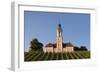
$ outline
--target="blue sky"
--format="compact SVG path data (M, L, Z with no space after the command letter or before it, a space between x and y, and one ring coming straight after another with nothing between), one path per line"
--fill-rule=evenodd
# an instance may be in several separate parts
M41 42L45 45L44 46L50 42L52 43L56 43L56 38L57 32L56 32L58 24L60 23L62 27L63 31L63 42L71 42L73 45L81 47L79 46L86 46L89 50L90 48L90 14L76 13L67 13L51 12L44 12L28 11L24 11L24 35L25 41L24 43L25 49L29 48L30 44L30 41L35 38L36 38Z

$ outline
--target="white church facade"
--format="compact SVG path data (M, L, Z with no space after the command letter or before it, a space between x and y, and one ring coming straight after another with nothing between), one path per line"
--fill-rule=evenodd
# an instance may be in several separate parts
M49 52L53 53L53 52L57 53L60 52L58 53L63 52L74 52L74 47L70 42L68 43L63 43L63 37L62 33L63 31L60 23L57 28L57 43L48 43L45 47L45 51L43 52Z

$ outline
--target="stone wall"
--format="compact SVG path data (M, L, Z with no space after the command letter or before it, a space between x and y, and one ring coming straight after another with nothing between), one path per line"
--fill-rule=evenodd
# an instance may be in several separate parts
M63 52L73 52L74 51L74 47L65 47L64 49L63 47Z
M49 47L44 48L46 49L45 52L53 52L51 53L55 52L53 53L62 52L74 52L74 47L66 47L61 50L63 51L59 51L57 48Z
M46 47L45 50L46 48L46 52L52 52L53 54L53 47Z

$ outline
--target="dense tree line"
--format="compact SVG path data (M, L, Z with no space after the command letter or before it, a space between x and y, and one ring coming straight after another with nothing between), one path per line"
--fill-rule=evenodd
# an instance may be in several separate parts
M89 50L85 47L87 46L83 46L79 47L75 46L74 49L76 51L87 51Z

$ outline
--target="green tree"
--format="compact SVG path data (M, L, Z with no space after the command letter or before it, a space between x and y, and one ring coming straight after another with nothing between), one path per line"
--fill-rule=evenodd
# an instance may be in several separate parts
M86 46L81 46L80 49L84 51L88 51L87 50Z
M80 51L80 48L78 46L74 46L74 50L76 51Z
M41 42L40 43L36 37L35 39L33 39L30 43L31 47L30 45L31 50L39 51L43 51L43 44Z
M87 51L89 50L85 47L87 46L83 46L79 47L75 46L74 49L76 51Z

